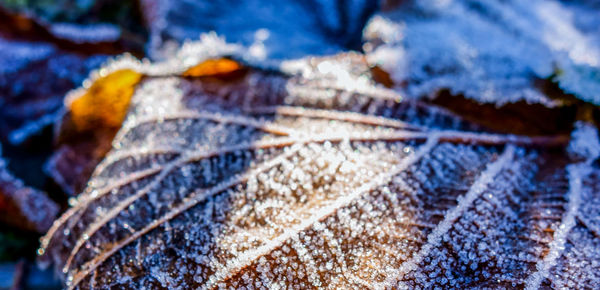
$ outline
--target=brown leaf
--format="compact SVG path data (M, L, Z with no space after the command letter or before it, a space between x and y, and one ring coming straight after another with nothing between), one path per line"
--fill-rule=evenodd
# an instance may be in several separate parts
M292 64L285 74L252 69L241 78L228 81L161 76L144 78L136 89L126 121L113 141L113 148L99 164L75 206L59 218L42 241L40 262L56 264L68 287L225 287L293 285L303 288L328 286L334 288L399 286L413 287L516 287L554 285L592 286L599 280L594 271L578 262L598 263L597 222L597 193L598 169L591 163L600 153L597 132L587 125L577 129L569 150L585 153L586 160L574 162L562 151L568 139L563 136L528 137L487 133L435 106L404 100L398 95L373 83L361 56L350 54L327 58L313 58Z

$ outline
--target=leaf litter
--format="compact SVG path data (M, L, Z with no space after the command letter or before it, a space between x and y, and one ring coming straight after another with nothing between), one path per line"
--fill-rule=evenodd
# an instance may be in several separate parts
M547 93L548 84L556 83L556 89L584 102L595 103L598 39L594 38L594 5L587 2L534 1L535 11L511 1L497 4L466 1L442 1L423 4L408 1L371 19L364 35L366 56L349 52L321 58L302 57L308 54L331 54L357 45L357 32L370 13L362 1L314 2L323 7L325 19L299 4L283 14L303 15L308 32L291 25L258 29L239 16L226 24L210 13L212 6L189 6L202 14L236 45L208 34L173 51L174 44L202 30L175 16L185 2L175 1L166 6L154 1L142 1L151 36L147 50L156 62L138 61L127 55L104 65L79 89L70 93L62 112L60 99L45 123L57 122L58 150L45 168L67 193L80 196L71 199L72 208L56 221L42 241L39 252L41 265L53 264L69 288L133 286L176 287L331 287L405 288L426 287L596 287L599 279L593 269L598 263L598 137L592 106ZM486 109L497 122L479 123L471 111L448 110L432 104L426 96L439 97L442 92L502 108L519 102L554 109L569 106L578 110L566 123L576 120L571 138L562 130L499 130L510 134L497 134L502 118L511 118L504 127L527 126L529 119ZM6 33L13 51L27 54L5 68L16 68L16 80L31 63L44 65L47 56L85 42L96 28L106 32L104 39L119 37L112 28L55 23L41 30L56 47L28 50ZM276 11L278 6L247 6L248 11ZM10 138L16 145L31 138L29 133ZM514 135L510 132L538 132L532 136ZM491 35L499 41L478 41ZM592 109L585 118L578 111ZM281 42L291 38L303 44ZM544 33L531 32L544 26Z

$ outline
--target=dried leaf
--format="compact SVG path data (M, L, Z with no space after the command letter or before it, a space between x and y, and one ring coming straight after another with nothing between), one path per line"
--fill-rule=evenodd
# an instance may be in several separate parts
M137 84L143 78L143 74L130 69L123 69L100 75L88 88L71 92L66 101L67 110L59 119L56 139L60 146L45 165L45 170L67 195L75 195L85 187L93 170L111 148L111 141L120 127L129 108L129 104Z
M346 288L400 286L430 288L436 287L534 287L542 286L597 287L600 280L592 266L599 262L598 207L588 206L597 203L600 170L593 163L599 142L583 142L597 138L597 132L579 126L569 149L586 158L573 160L561 151L546 147L565 148L566 140L562 136L528 137L469 131L481 129L435 107L403 99L393 92L374 85L361 56L351 54L282 64L283 73L253 69L241 78L230 80L181 78L169 75L144 78L135 91L125 123L113 141L113 149L96 169L76 204L56 221L42 241L40 263L57 265L68 287L84 288L103 287L277 287L282 286Z
M129 108L130 99L137 85L145 74L156 74L143 69L139 73L131 68L119 68L109 73L106 69L95 71L96 77L88 89L73 91L67 99L67 111L58 124L57 140L62 144L45 165L45 170L67 195L74 195L84 189L92 172L111 147L111 141L120 127ZM189 78L198 78L211 77L221 79L226 79L238 76L245 71L243 67L239 62L224 58L205 60L177 74Z
M83 95L74 99L70 104L70 109L71 119L77 131L85 131L100 127L119 127L123 121L136 85L142 79L142 74L131 70L121 70L109 74L95 81L86 91Z
M225 58L218 59L210 59L202 62L186 70L181 76L188 77L225 77L239 72L244 68L238 62Z

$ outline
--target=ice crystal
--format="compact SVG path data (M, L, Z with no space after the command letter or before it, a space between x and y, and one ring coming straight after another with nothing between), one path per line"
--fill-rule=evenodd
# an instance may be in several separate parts
M500 105L520 101L555 106L556 102L542 93L535 83L540 79L554 79L562 89L588 102L600 104L600 43L598 33L600 8L596 5L577 2L543 1L520 1L484 2L464 0L448 1L407 1L397 8L373 17L365 30L366 48L371 63L382 66L408 95L414 97L433 96L438 90L447 89L453 94L461 94L480 102Z
M598 141L569 147L586 160L571 160L568 155L543 146L566 146L562 137L531 137L489 134L443 110L406 99L373 83L363 59L354 53L325 58L313 58L283 63L279 71L254 69L233 80L181 77L176 74L155 74L142 80L134 93L126 120L113 142L113 148L96 169L87 186L67 212L57 220L42 241L40 262L56 264L68 288L123 287L277 288L291 286L302 288L339 288L528 287L570 285L594 288L600 286L594 265L598 266L598 208L588 204L596 203L599 172L586 152L597 152ZM126 58L100 70L96 78L122 67L136 68L147 74L166 64L140 64ZM195 64L177 60L167 61L171 72L181 72ZM573 144L582 144L581 138L598 137L586 132L573 134Z
M575 125L575 129L572 134L572 141L569 146L568 150L572 155L577 156L583 159L590 160L594 160L600 157L600 140L598 136L598 131L592 124L581 122L577 122Z

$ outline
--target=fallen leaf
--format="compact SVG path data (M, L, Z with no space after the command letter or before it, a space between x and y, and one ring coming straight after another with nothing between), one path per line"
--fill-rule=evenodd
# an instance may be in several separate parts
M126 43L121 43L121 30L116 26L104 23L95 24L55 23L41 20L34 17L34 13L21 13L7 10L0 6L0 48L3 52L0 58L0 140L14 145L22 145L35 136L42 135L42 130L49 127L56 121L63 106L63 98L68 91L78 87L89 73L107 60L107 54L116 54L124 52L126 48L135 54L140 50Z
M131 97L137 84L142 79L142 74L131 70L120 70L98 79L90 86L82 96L76 98L71 102L70 107L71 120L74 124L76 130L80 132L90 130L100 127L119 127L123 121L128 109Z
M169 76L142 78L133 95L129 112L105 159L99 164L74 206L55 222L42 241L40 264L55 264L68 288L119 287L274 287L281 286L349 288L414 287L511 287L568 286L579 288L598 286L600 278L591 266L600 261L599 250L597 197L600 172L594 162L600 150L596 128L588 125L578 125L566 155L567 136L527 136L492 134L435 106L404 99L392 91L375 85L361 56L349 54L328 58L311 58L281 65L282 72L251 69L244 77L226 82ZM570 159L577 154L585 159Z
M233 75L242 71L243 68L239 62L225 58L221 58L219 59L210 59L202 62L196 65L191 67L184 72L183 72L182 76L187 77L225 77Z
M106 60L106 56L96 56L88 57L59 50L51 44L5 39L0 36L0 47L4 53L0 56L0 61L3 65L0 69L0 140L15 145L23 144L34 135L39 135L43 128L50 126L55 120L63 105L63 99L66 93L80 85L91 70L98 67Z
M525 5L518 1L501 2L441 1L435 3L416 1L385 1L386 11L379 13L370 19L363 33L365 51L370 64L379 66L389 73L397 89L408 97L417 98L435 97L440 91L447 90L454 96L462 95L477 102L498 106L519 102L555 107L570 103L573 97L600 106L600 99L596 92L600 91L600 24L599 20L600 6L584 1L532 1ZM539 84L554 83L569 95L567 99L546 94Z
M356 1L293 1L279 2L258 0L206 2L171 1L167 4L161 1L151 0L144 0L140 3L149 33L148 50L149 56L154 59L169 58L179 45L188 40L198 40L199 34L214 32L225 37L230 43L238 43L244 47L249 56L259 59L294 59L309 55L319 55L334 54L347 48L360 49L360 36L364 24L377 7L377 3L362 0Z
M72 92L66 101L66 110L62 117L58 118L56 139L60 146L45 165L45 171L61 188L64 192L71 196L76 194L84 189L93 170L104 157L111 147L111 142L122 124L129 107L131 98L137 85L146 73L136 71L130 68L125 68L107 72L106 68L94 73L98 74L93 80L88 88ZM217 59L208 59L188 68L180 73L164 75L179 75L190 78L203 78L210 77L224 80L241 76L245 68L238 62L224 58Z
M45 171L67 195L75 195L85 187L93 170L111 148L111 141L119 129L129 108L131 97L135 90L136 86L142 78L143 74L130 69L121 69L99 76L86 89L72 91L65 101L66 110L57 118L55 138L58 145L57 149L45 164Z
M0 35L8 39L25 41L42 42L47 44L51 44L63 51L80 54L88 56L102 54L117 54L129 51L130 53L139 54L140 49L140 45L135 37L130 36L130 39L123 39L121 27L108 23L96 23L84 24L72 22L55 22L45 21L37 18L29 11L23 13L16 11L11 11L6 9L0 4Z

